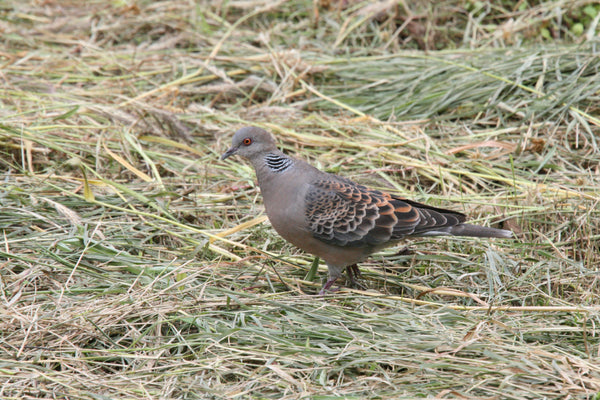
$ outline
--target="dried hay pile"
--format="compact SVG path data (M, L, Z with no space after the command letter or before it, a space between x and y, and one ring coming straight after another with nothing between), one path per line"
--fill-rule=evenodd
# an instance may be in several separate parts
M438 397L443 398L596 398L600 392L600 289L600 149L599 6L589 1L554 1L531 6L456 2L379 3L350 1L115 2L31 1L1 6L0 171L0 289L0 397L7 399L50 398L366 398ZM402 255L394 247L364 263L363 272L368 291L346 290L322 299L314 295L327 271L321 264L316 280L307 275L313 258L282 241L265 221L252 170L238 160L217 161L237 127L254 124L275 132L285 150L305 157L321 168L424 202L463 211L479 224L501 224L517 233L515 241L426 238L407 243L413 254Z

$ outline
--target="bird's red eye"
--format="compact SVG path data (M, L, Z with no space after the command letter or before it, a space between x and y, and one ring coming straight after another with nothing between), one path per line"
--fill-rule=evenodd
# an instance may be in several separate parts
M245 138L244 140L243 138L243 143L245 146L249 146L252 142L252 139L250 138Z

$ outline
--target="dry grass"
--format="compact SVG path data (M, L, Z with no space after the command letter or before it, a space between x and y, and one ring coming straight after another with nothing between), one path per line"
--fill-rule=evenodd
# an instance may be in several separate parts
M232 2L195 4L176 0L156 2L27 2L1 5L0 97L0 239L0 397L7 399L50 398L72 399L253 398L600 398L600 281L599 57L594 2L556 1L521 7L476 3L463 10L462 2L424 3L409 8L390 2ZM363 264L365 291L347 289L325 298L314 296L327 272L322 264L316 279L307 276L313 259L280 239L265 221L252 169L238 160L218 161L235 129L253 123L277 133L283 147L324 169L425 202L467 212L477 224L503 225L517 233L516 241L427 238L411 241L409 256L390 249ZM584 33L577 37L575 23L583 23Z

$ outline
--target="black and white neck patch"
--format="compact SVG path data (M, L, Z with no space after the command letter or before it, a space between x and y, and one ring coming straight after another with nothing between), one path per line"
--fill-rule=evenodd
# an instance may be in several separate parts
M265 162L268 167L274 172L282 172L290 168L293 164L293 160L283 155L279 154L270 153L265 156Z

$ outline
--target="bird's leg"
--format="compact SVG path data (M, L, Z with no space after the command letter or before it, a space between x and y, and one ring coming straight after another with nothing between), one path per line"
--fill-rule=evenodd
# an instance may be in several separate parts
M347 275L351 285L354 287L357 287L364 290L367 288L362 284L356 280L359 279L363 276L362 275L359 268L357 264L352 264L354 265L347 266L346 269Z
M338 278L337 276L329 279L327 281L323 286L319 293L319 295L324 295L328 290L329 292L331 287L337 279ZM337 291L332 289L331 289L331 291Z
M354 265L347 266L346 269L347 276L351 284L354 285L356 282L356 278L360 278L361 274L357 264L352 264Z

